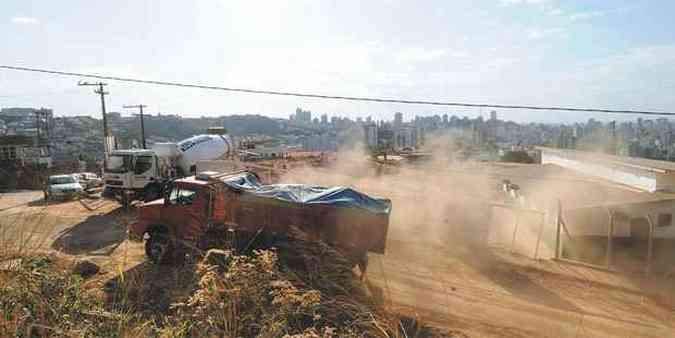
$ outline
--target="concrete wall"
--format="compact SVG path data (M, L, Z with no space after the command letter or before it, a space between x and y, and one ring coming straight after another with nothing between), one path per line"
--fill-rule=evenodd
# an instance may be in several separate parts
M658 190L657 179L657 173L636 168L626 167L614 167L610 165L604 165L597 163L587 162L565 157L561 154L542 150L542 164L553 164L589 175L601 178L621 184L626 185L650 192L654 192ZM673 178L673 184L675 184L675 178Z
M623 212L632 218L641 217L645 217L649 215L654 223L654 238L675 239L675 200L668 200L666 201L660 201L643 203L622 207L612 208L617 211ZM671 222L668 224L658 224L659 214L671 214Z

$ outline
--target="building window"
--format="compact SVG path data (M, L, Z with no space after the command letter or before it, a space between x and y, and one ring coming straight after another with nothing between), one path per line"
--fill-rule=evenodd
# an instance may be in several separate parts
M668 213L666 214L658 214L657 226L659 227L663 227L670 226L672 223L672 214Z
M6 146L8 147L0 147L0 160L5 161L11 161L16 160L17 156L16 147L10 146Z

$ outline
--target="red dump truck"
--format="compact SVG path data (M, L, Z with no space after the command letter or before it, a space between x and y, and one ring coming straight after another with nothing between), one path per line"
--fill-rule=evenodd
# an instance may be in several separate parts
M199 247L212 240L225 237L245 238L249 243L262 233L266 236L282 235L298 230L310 240L319 240L335 248L364 271L367 260L367 252L384 253L391 206L391 200L371 197L347 187L335 187L329 188L296 184L263 185L255 173L247 171L227 173L207 172L170 182L163 198L140 205L138 220L129 225L129 237L133 240L145 240L146 255L154 263L166 263L171 261L178 246Z

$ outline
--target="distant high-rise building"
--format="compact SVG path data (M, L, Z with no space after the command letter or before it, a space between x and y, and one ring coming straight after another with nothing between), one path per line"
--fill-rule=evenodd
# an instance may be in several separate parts
M312 121L311 111L307 110L305 111L298 107L297 109L296 107L295 117L295 121L302 123L310 124Z
M324 125L328 124L328 118L327 114L323 114L321 117L321 124L325 124Z
M396 114L395 112L394 126L398 128L399 128L402 126L403 122L403 118L402 113L398 112Z
M372 149L376 149L378 145L379 140L378 139L378 128L376 124L372 123L369 123L364 126L364 128L366 139L366 143L368 147Z
M497 112L493 110L493 111L490 112L490 120L495 121L497 120Z

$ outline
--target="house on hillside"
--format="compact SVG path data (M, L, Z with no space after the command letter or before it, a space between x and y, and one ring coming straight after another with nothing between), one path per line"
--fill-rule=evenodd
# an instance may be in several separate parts
M13 162L19 166L32 165L37 165L37 164L48 167L51 167L51 158L48 147L44 145L36 145L34 137L19 135L6 135L4 136L0 136L0 163Z

